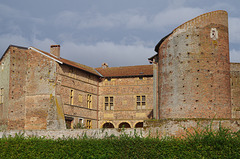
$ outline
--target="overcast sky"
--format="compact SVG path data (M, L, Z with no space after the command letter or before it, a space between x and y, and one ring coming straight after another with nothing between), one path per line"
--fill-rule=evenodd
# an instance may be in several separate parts
M185 22L199 15L210 11L219 10L225 10L229 13L230 53L231 62L240 62L240 0L0 0L0 57L10 44L27 47L32 46L48 52L52 44L61 44L61 57L71 60L93 67L100 67L103 62L108 63L110 67L120 66L143 65L148 64L148 58L155 54L154 49L159 40L168 34L175 28Z

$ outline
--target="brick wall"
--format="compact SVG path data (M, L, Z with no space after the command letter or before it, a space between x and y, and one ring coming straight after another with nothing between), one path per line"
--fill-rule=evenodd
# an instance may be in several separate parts
M26 86L25 84L26 89L25 104L26 120L25 129L33 130L36 129L46 129L52 126L56 127L55 126L50 124L50 125L47 124L49 120L56 120L58 119L53 119L49 113L52 112L51 103L51 96L55 96L56 69L56 62L40 53L36 52L33 50L29 50L28 54L26 76Z
M2 104L0 104L0 125L2 125L6 126L7 124L8 116L9 98L9 87L10 69L10 51L9 48L6 52L6 53L2 58L0 62L0 89L3 89L3 94L2 100L3 98Z
M239 99L240 93L240 63L232 63L230 64L231 68L231 83L230 81L231 89L231 98L232 114L232 118L240 118L240 97Z
M10 47L10 63L9 67L10 71L9 84L9 95L8 102L9 102L7 115L8 113L8 129L18 129L20 130L25 128L25 99L26 87L26 83L27 61L27 50L14 47Z
M98 127L97 122L98 96L98 87L99 77L96 76L76 68L66 65L59 65L58 68L58 73L57 80L58 78L57 94L61 97L63 105L63 108L65 116L73 118L72 125L73 126L79 123L79 119L83 119L83 124L86 126L87 119L92 121L92 128L96 128ZM91 96L91 108L88 108L87 99L90 94ZM71 103L70 98L70 97L72 93L73 103Z
M175 29L171 35L162 43L159 49L159 71L160 77L159 81L160 91L159 97L160 105L160 118L231 118L230 96L230 75L228 36L227 13L224 11L217 11L215 12L207 13L187 22ZM212 37L212 29L214 32L219 37Z
M105 79L100 83L99 116L100 124L101 128L105 123L109 122L113 124L115 128L118 128L120 124L124 122L129 123L130 127L134 127L138 122L142 122L147 119L152 118L153 100L153 77L143 77L143 79L139 79L139 77L131 77L127 78L121 77L123 78L117 78ZM142 96L146 96L146 106L141 109L137 109L136 100L136 96ZM105 97L113 97L113 110L105 110Z

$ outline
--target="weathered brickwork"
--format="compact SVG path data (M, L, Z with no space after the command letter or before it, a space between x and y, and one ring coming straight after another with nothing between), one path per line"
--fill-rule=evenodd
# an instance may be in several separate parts
M89 73L67 65L58 65L58 73L57 80L58 78L57 94L60 95L63 103L63 108L65 116L72 118L73 118L72 124L72 128L75 125L79 123L79 119L82 123L82 124L87 125L87 120L91 120L93 129L98 127L98 118L97 120L98 112L98 89L99 77L95 75ZM91 95L91 102L89 106L88 104L88 97L90 97ZM70 98L72 95L72 99Z
M57 114L55 107L55 112L50 110L51 104L53 104L51 101L50 96L55 96L56 64L54 61L35 51L27 48L20 47L14 46L10 46L5 53L0 63L5 63L9 66L2 69L10 73L1 73L1 79L3 79L4 83L0 88L4 88L4 99L2 105L3 109L0 118L2 118L3 125L7 125L7 129L47 129L53 127L58 127L56 121L53 126L49 121L54 120L60 120L58 119L53 119L53 115L49 115L50 113ZM4 60L4 58L8 59L10 60Z
M137 77L126 77L124 78L118 78L104 79L100 84L99 115L100 125L102 128L105 123L112 123L115 128L119 128L121 123L128 123L131 128L135 127L137 123L141 123L145 120L152 118L153 98L153 77L145 77L141 78ZM113 97L113 106L112 110L106 108L105 102L105 97ZM137 107L137 96L145 96L145 105Z
M11 50L7 49L5 56L2 57L0 63L1 64L0 67L1 74L0 79L0 91L1 95L0 112L0 125L5 126L7 126L8 115L9 95L9 87L10 69L10 51Z
M55 97L55 92L56 70L56 62L55 62L51 59L33 50L29 50L28 58L28 62L26 84L25 88L26 86L27 93L25 98L26 104L25 103L26 109L26 121L25 128L28 129L47 129L48 113L48 112L52 112L50 110L51 100L50 95Z
M229 76L230 72L229 51L228 42L228 19L226 11L217 11L204 14L178 27L162 42L159 48L159 72L160 76L159 83L160 118L231 118L230 96L230 80Z
M10 66L9 83L9 96L7 100L8 100L8 106L7 110L8 122L7 124L9 129L17 128L18 129L24 129L25 125L25 98L24 98L26 91L26 81L25 81L27 69L27 54L26 49L20 49L12 47L8 50L11 52L10 57L10 61L9 68Z
M231 101L232 113L232 117L234 118L238 118L239 120L240 116L240 97L239 99L240 93L240 63L231 63L230 65L231 71L231 75L230 73L231 79L231 83L230 81L231 89Z

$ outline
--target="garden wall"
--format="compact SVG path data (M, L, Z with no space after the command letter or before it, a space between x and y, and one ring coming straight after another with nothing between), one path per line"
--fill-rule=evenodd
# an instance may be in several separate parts
M149 121L145 121L144 128L140 128L132 129L134 128L126 129L80 129L68 130L70 129L64 130L37 130L29 131L31 130L21 131L15 130L7 131L3 131L5 130L0 131L0 138L5 137L14 136L17 134L21 134L27 137L32 137L31 136L51 138L55 139L60 138L77 138L82 137L97 138L101 138L115 136L120 136L126 134L130 136L134 136L136 135L144 137L149 137L147 136L155 137L159 137L172 136L181 137L185 135L187 131L190 132L194 132L194 130L207 130L204 128L208 127L209 129L218 130L220 125L225 128L231 129L234 133L235 132L240 130L240 120L229 120L225 119L221 120L217 119L216 120L204 119L177 119L179 120L173 119L167 119L165 120Z

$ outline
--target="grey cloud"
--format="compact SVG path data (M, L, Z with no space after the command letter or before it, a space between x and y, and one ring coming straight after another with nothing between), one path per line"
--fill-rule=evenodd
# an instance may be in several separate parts
M49 52L49 46L52 44L60 44L62 56L80 63L95 67L100 66L102 62L107 62L111 66L129 65L148 64L147 58L154 55L153 49L156 43L176 27L189 20L203 13L214 10L223 9L229 11L229 23L231 58L233 60L238 59L239 55L240 32L238 28L240 24L238 8L240 2L231 0L226 2L222 0L204 0L200 1L184 0L171 0L167 1L159 0L150 0L152 1L139 0L127 1L129 0L118 1L106 0L100 1L96 0L92 1L76 0L71 1L71 3L63 1L47 1L45 0L37 2L23 0L23 1L12 0L0 2L0 44L1 56L9 44L13 44L27 46L34 46Z
M20 35L10 34L3 34L5 35L0 35L0 50L2 55L9 45L15 45L27 47L32 46L36 47L45 51L49 52L50 49L50 45L55 44L57 43L52 40L47 38L46 38L42 40L35 38L31 38L33 39L29 40L26 38Z
M240 50L232 49L230 52L230 61L233 62L238 62L239 64L240 60Z
M79 13L68 11L64 11L57 16L56 20L56 24L64 26L77 26L78 29L91 28L114 28L121 27L129 29L162 29L158 27L162 27L174 25L178 25L198 15L203 13L204 11L203 9L195 8L189 8L181 7L179 8L174 8L166 10L163 10L154 15L149 14L143 15L140 11L136 10L132 11L133 10L125 10L117 13L109 14L95 13L84 15L80 15Z
M178 8L165 10L161 12L159 12L155 17L154 15L153 21L151 25L155 26L156 27L176 26L180 25L185 22L205 12L203 11L205 10L198 8L190 8L180 7Z
M27 39L20 35L4 34L2 35L0 35L0 47L1 55L2 55L9 45L14 44L12 45L26 46L30 45L30 41L27 40Z
M229 38L231 43L240 43L240 28L239 30L240 22L240 18L230 17L229 18Z
M93 67L100 67L102 62L107 62L111 67L114 66L138 65L144 64L148 64L148 62L147 58L148 58L154 54L153 49L151 48L145 47L142 45L124 45L116 44L112 42L99 42L95 44L87 45L89 44L76 44L71 42L67 42L62 45L61 52L61 56L78 62L83 64L92 66Z

